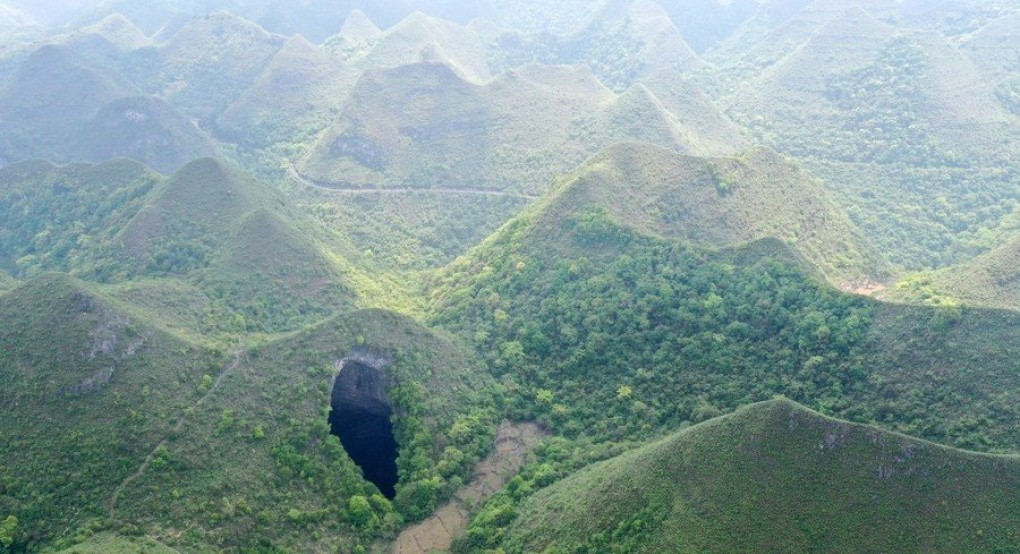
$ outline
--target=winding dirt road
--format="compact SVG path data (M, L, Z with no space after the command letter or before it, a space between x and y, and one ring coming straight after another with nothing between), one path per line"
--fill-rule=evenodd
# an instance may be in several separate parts
M396 194L417 193L463 195L494 196L535 200L538 196L494 190L456 187L452 188L409 188L405 187L393 188L358 188L337 186L322 184L308 179L300 174L294 165L290 163L287 167L289 176L303 185L310 187L332 192L352 194Z

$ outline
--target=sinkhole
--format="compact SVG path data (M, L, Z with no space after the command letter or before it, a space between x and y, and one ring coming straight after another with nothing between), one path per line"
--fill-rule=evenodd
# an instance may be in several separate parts
M395 487L398 479L396 462L397 446L391 423L392 405L388 397L386 376L380 369L361 362L346 360L342 365L333 385L329 422L332 434L337 436L349 456L361 469L366 479L374 484L385 497L392 499L395 495Z

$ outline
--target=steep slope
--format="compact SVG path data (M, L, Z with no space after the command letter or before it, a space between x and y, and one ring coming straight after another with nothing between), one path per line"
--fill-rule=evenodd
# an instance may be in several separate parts
M279 142L293 142L298 138L310 136L324 128L331 122L328 116L343 100L356 81L356 73L320 48L299 36L289 40L272 59L252 86L221 115L216 123L217 132L228 140L250 146L265 146Z
M33 276L46 271L62 271L115 285L110 293L123 309L145 318L146 307L166 312L165 323L157 318L151 324L190 336L201 331L211 334L290 330L329 316L364 300L374 306L408 305L386 275L370 277L347 260L351 249L343 238L326 231L292 205L278 191L217 160L206 158L191 163L169 178L161 178L136 162L119 160L98 165L55 166L41 161L18 163L0 170L0 264L22 276Z
M216 548L355 551L397 528L402 518L417 519L429 514L491 445L496 423L490 395L491 378L477 371L477 363L465 348L397 314L379 311L352 312L252 350L241 357L239 365L220 381L218 392L192 412L178 433L166 443L165 464L152 466L126 487L116 510L117 520L132 523L163 542L184 550ZM400 479L393 501L383 497L345 453L327 425L328 410L346 390L338 387L347 373L361 371L364 389L381 391L380 398L393 409L392 420L400 455L397 461ZM195 522L197 533L178 534L174 530Z
M136 49L152 46L151 40L130 20L118 13L109 16L89 26L78 29L63 37L57 39L60 43L75 51L87 56L113 58Z
M704 64L687 44L662 7L657 3L647 0L613 0L578 9L573 17L578 24L569 33L530 32L520 27L509 27L502 31L494 28L488 30L494 68L505 71L528 63L587 65L598 78L614 91L621 92L635 84L645 75L660 71L670 71L679 74L703 68Z
M750 406L726 417L707 422L585 470L542 491L523 504L504 541L508 552L613 548L634 552L798 552L821 551L906 553L921 550L934 553L1010 551L1020 539L1020 514L1012 508L1020 489L1020 462L1019 458L985 456L947 448L868 427L831 419L783 399Z
M1015 72L1016 55L1014 46L1020 38L1020 13L998 18L982 27L967 38L961 48L980 68L992 76L993 80L999 81Z
M352 60L365 70L394 68L422 62L447 64L462 78L474 83L483 83L492 77L486 58L486 48L476 33L470 29L442 19L428 16L420 12L415 12L393 27L388 29L374 41L371 48L362 58Z
M64 47L48 45L37 50L25 61L0 92L0 119L6 130L0 140L0 156L11 159L22 159L45 155L72 142L77 126L83 120L93 115L99 108L113 100L132 94L135 89L114 74L101 69Z
M797 50L800 45L809 40L831 21L838 19L849 11L864 13L869 18L885 21L896 14L898 2L887 0L780 0L760 4L755 10L754 16L746 19L707 54L710 61L729 66L731 70L745 78L770 67Z
M532 84L522 75L508 74L484 87L465 81L445 64L423 63L386 71L370 72L354 88L336 123L321 136L307 159L298 166L311 179L357 187L400 186L415 188L450 187L503 190L535 190L557 170L542 166L548 162L561 168L584 158L576 141L569 141L569 121L592 108L591 99L608 94L593 80L585 82L593 87L580 95L562 96L554 89ZM516 152L509 145L528 145L529 157ZM540 134L533 124L536 119L551 122ZM526 137L540 142L531 143L520 139Z
M932 275L932 285L935 290L970 305L1007 309L1020 311L1020 238L1015 238L1009 242L963 265L947 268Z
M190 121L161 99L145 96L121 98L105 105L83 124L81 144L76 148L80 159L96 162L122 157L133 159L164 173L172 173L193 160L214 155L215 149L209 138Z
M338 546L350 551L394 530L402 520L424 517L465 478L473 463L490 447L496 422L489 377L476 371L477 365L468 350L402 316L380 311L353 312L257 348L228 354L200 347L157 330L86 284L63 274L46 274L0 297L0 392L6 412L0 424L3 490L0 511L18 517L17 546L66 548L101 531L137 529L175 548L194 549L278 547L306 551ZM326 413L351 391L334 388L334 382L350 382L345 373L360 371L375 380L374 388L392 409L395 437L400 450L398 491L393 501L383 498L331 434ZM111 536L86 543L80 551L115 551L126 542ZM211 522L198 533L176 533L196 519ZM308 530L311 525L317 532L280 533L280 529Z
M732 136L732 130L711 106L695 95L690 101L673 94L669 101L680 112L696 111L698 104L712 111L691 121L691 126L675 115L646 87L638 85L616 97L583 68L564 66L526 66L509 71L482 86L469 83L444 64L417 64L386 71L367 73L353 90L334 125L323 134L297 169L311 180L339 188L456 188L535 193L543 191L555 174L566 172L600 149L623 140L646 140L677 151L704 154L730 151L725 145Z
M830 205L819 185L773 154L758 152L737 160L682 157L646 146L622 145L598 157L472 251L437 274L428 284L430 321L473 340L493 371L507 381L514 418L536 418L568 438L600 444L631 441L777 394L855 421L880 421L889 428L948 444L987 451L1014 449L1018 407L1004 391L1015 389L1020 327L1016 313L957 308L899 307L840 292L826 283L871 268L868 246L854 239L853 226Z
M193 159L213 154L213 146L207 137L181 114L158 98L138 95L137 89L108 66L120 60L125 51L96 32L71 35L61 46L47 45L28 58L0 94L0 116L10 131L0 138L0 156L14 161L36 157L46 158L58 162L101 162L120 157L129 157L164 172L174 171ZM127 22L121 18L108 23Z
M683 36L695 51L702 55L736 32L744 24L750 20L768 5L752 0L736 0L724 3L713 0L693 0L682 3L662 3L664 9L668 11L670 17Z
M646 87L673 116L693 139L695 144L691 145L692 153L708 156L724 156L733 155L746 150L751 146L744 130L738 126L716 106L712 99L693 81L670 70L664 70L650 73L641 80L641 84Z
M286 42L285 37L270 34L257 25L234 15L223 12L212 15L196 17L172 36L160 49L160 63L154 88L162 98L182 109L192 117L211 122L250 87Z
M922 269L966 261L974 238L996 228L1017 201L1017 179L1008 161L1015 157L1020 126L1001 100L1005 97L966 56L942 37L930 32L902 33L854 7L820 27L810 39L759 76L743 83L734 96L727 115L751 128L755 136L783 153L795 155L837 192L837 199L889 258L909 269ZM992 198L989 202L972 202L974 193Z
M862 9L849 9L824 25L803 44L759 77L744 84L729 112L738 121L769 132L779 149L798 155L857 162L902 163L918 166L994 163L1011 155L1010 137L1016 135L1015 121L995 98L994 87L983 80L979 71L955 48L933 33L898 35L895 29L879 22Z
M0 266L8 267L22 276L30 276L49 271L70 272L89 279L104 280L112 279L124 271L117 250L115 237L141 209L147 195L160 181L160 177L136 162L118 160L96 165L75 164L60 167L43 161L22 162L0 169Z
M834 282L854 281L884 273L884 265L860 237L860 232L833 206L826 193L812 177L774 153L766 150L757 150L739 158L717 159L685 157L655 146L636 144L619 144L595 157L575 172L549 208L548 218L563 217L580 210L601 209L621 225L633 228L642 234L678 239L706 248L719 249L771 237L787 241L822 274Z
M381 29L362 11L356 9L351 12L341 28L338 36L353 43L359 43L366 44L371 42L378 38L382 33Z
M172 427L182 411L202 394L198 389L203 375L220 362L213 353L191 346L142 323L117 310L84 283L60 274L47 274L0 298L0 345L0 388L6 414L0 423L0 456L5 462L0 472L5 494L0 495L0 512L18 515L20 532L37 545L52 544L55 539L68 539L94 525L94 521L107 515L107 501L117 485L132 473Z
M641 75L662 71L670 71L682 73L696 70L703 67L703 63L695 52L689 46L660 3L649 0L617 0L609 3L592 19L598 22L596 28L604 29L619 26L627 28L629 33L636 39L639 45L636 55L640 63L638 70Z
M116 237L143 273L187 277L249 320L254 329L281 330L336 312L356 302L352 287L352 268L332 248L342 244L318 229L290 206L279 192L214 159L202 159L188 165L149 194L145 206Z

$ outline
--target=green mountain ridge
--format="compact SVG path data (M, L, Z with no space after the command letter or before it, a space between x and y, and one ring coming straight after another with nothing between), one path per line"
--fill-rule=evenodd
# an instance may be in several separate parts
M166 41L159 50L159 66L153 86L165 100L204 122L211 122L249 87L284 45L287 40L282 36L270 34L256 24L225 12L193 19Z
M681 156L656 146L634 143L616 145L589 161L570 177L571 184L560 190L547 218L570 217L571 212L601 208L620 225L633 228L642 234L679 240L710 249L720 249L771 237L789 242L819 272L835 283L867 280L881 277L886 270L882 261L863 240L851 222L835 209L824 190L809 175L771 151L757 150L734 159L707 159Z
M354 73L322 49L300 37L290 38L267 65L254 84L217 119L216 126L219 135L237 142L249 142L264 146L290 140L303 134L312 134L327 126L332 121L322 114L331 114L338 99L344 98L353 86L355 79Z
M862 552L1010 552L1020 540L1020 515L1011 507L1020 490L1020 461L1015 457L993 457L955 450L877 429L828 418L786 400L777 400L751 406L691 428L592 467L536 493L519 507L517 519L506 529L506 552L605 550L639 552L803 552L816 550ZM968 490L986 491L979 495L963 495Z
M250 548L265 543L291 546L364 544L408 517L424 517L450 490L444 479L462 475L487 447L494 429L486 375L474 372L471 354L455 341L428 330L404 316L379 310L355 311L230 356L167 335L117 307L118 301L65 274L45 274L0 297L0 315L7 324L0 332L0 375L9 416L0 425L2 457L22 468L19 472L1 471L0 510L21 515L24 541L65 546L86 540L108 517L175 545L203 550L214 544L236 544L241 532ZM406 456L400 464L402 488L393 504L382 498L345 454L326 423L332 380L341 362L348 357L379 366L394 406L397 437ZM372 498L371 519L363 521L333 505L345 505L353 494ZM446 462L442 476L434 468L445 452L436 443L458 445L457 458ZM183 537L173 532L198 518L209 523ZM468 427L470 434L450 434L454 423ZM318 532L311 542L304 533L311 524ZM263 506L258 513L243 506Z
M682 152L715 152L712 146L731 133L722 116L701 118L719 124L685 126L642 84L616 97L582 70L568 67L529 66L508 72L481 86L463 80L444 64L419 64L365 75L351 93L337 122L320 136L313 149L297 166L310 179L344 188L406 187L411 188L458 187L535 193L544 190L554 175L565 173L602 148L623 140L654 140ZM554 76L572 83L569 89L552 89L547 84ZM549 123L540 130L533 125L536 118ZM501 145L521 145L512 150Z
M0 146L6 158L19 159L36 157L72 139L77 123L91 116L104 105L116 99L136 93L131 85L115 74L95 66L66 48L49 45L36 50L24 63L0 91L0 119L8 129Z
M0 315L5 323L0 335L4 350L0 358L4 400L8 415L0 424L4 469L0 474L5 486L0 499L0 511L22 515L29 541L43 544L68 533L68 529L104 517L109 494L123 481L167 433L204 372L217 361L212 352L192 348L185 343L138 322L115 309L86 284L63 274L48 274L32 280L0 298Z
M193 162L155 189L139 212L115 238L137 262L142 271L192 277L201 289L225 300L231 308L259 325L272 329L290 328L311 318L323 317L359 303L354 269L342 256L343 242L316 227L312 221L300 215L278 191L214 159L208 158Z
M959 266L954 266L935 272L931 277L933 287L939 293L970 305L1020 311L1020 272L1020 239L1014 239L1008 243Z

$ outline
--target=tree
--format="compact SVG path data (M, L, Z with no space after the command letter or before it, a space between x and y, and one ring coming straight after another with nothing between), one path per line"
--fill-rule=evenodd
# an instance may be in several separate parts
M0 551L7 552L12 547L15 542L17 535L18 519L12 515L6 518L0 525Z
M374 511L367 497L360 495L355 495L350 498L348 508L352 524L360 528L364 528L368 526L374 518Z

